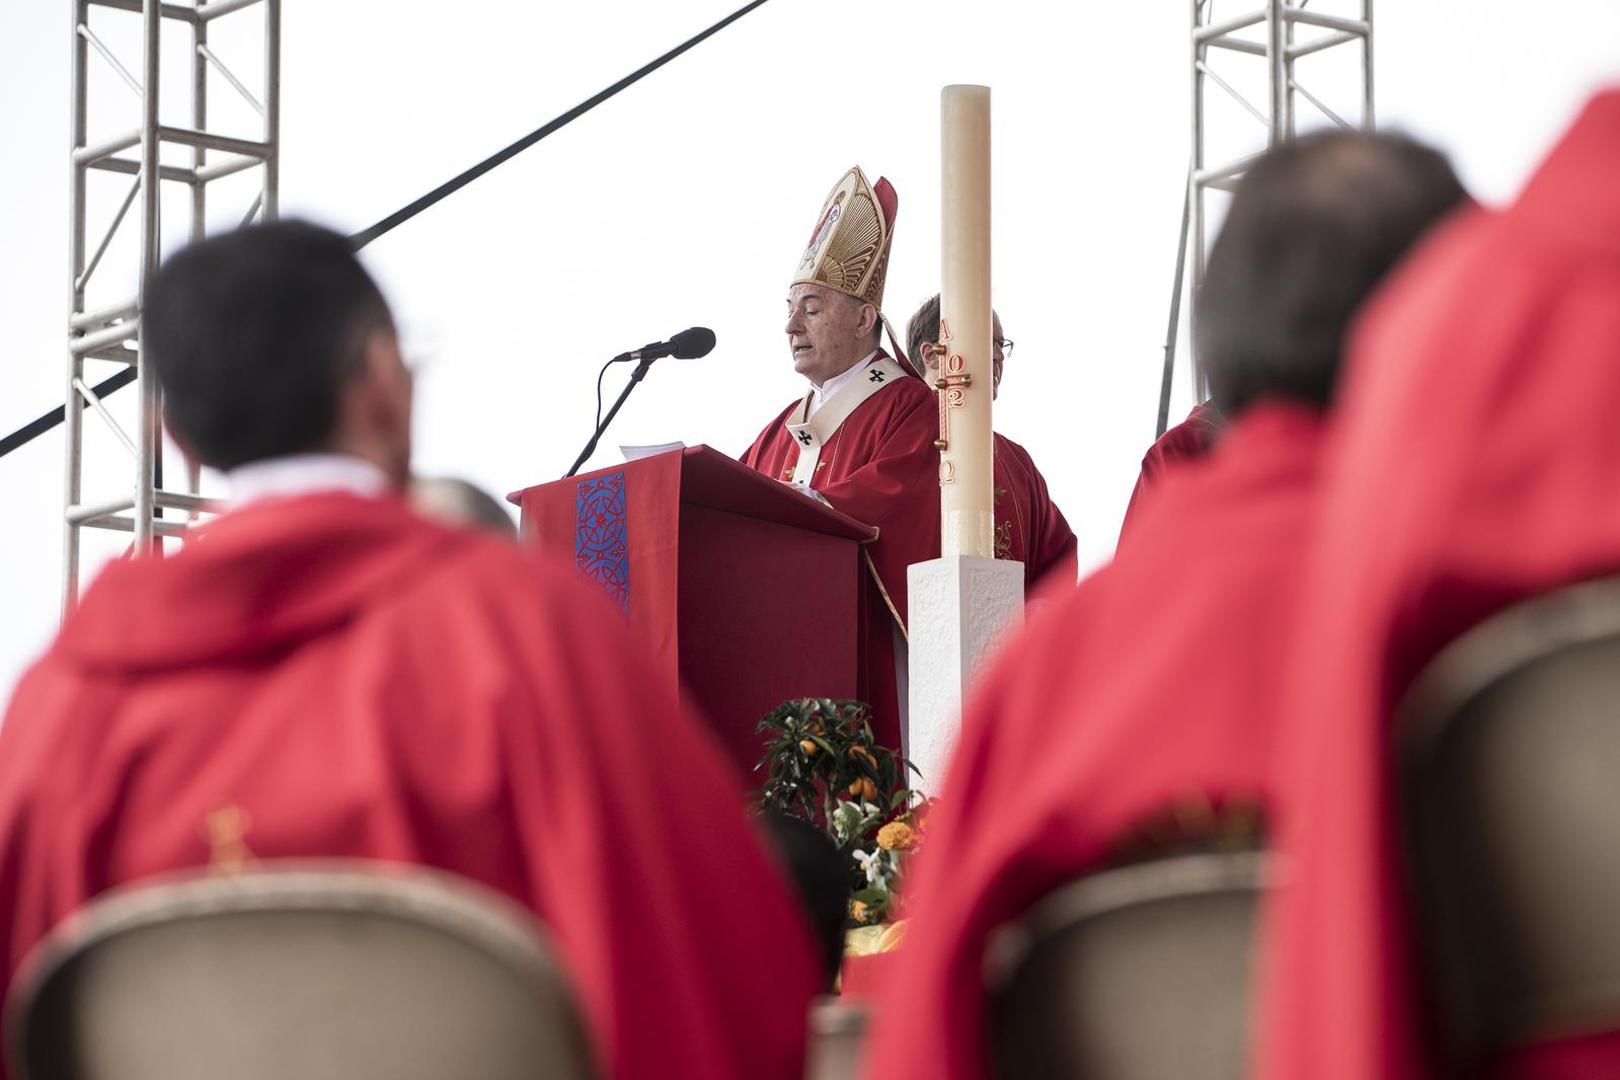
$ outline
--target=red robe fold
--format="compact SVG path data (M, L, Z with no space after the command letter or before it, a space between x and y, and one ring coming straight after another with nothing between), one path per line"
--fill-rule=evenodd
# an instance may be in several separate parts
M907 616L907 566L940 557L939 455L933 444L938 437L937 395L919 379L910 377L890 382L854 410L824 444L810 486L838 510L879 529L879 538L867 548L882 586L871 584L863 649L869 681L862 691L875 713L874 734L883 745L900 747L900 703L895 679L892 625L897 616L902 627ZM748 466L783 481L791 481L800 449L784 425L800 402L793 403L768 425L741 459ZM764 598L791 611L792 597Z
M1278 722L1277 660L1293 634L1303 546L1314 504L1321 425L1315 414L1289 406L1263 404L1241 419L1208 460L1176 471L1145 511L1131 547L1035 619L1002 653L971 703L944 791L927 824L927 841L907 888L912 923L884 987L867 1075L875 1080L964 1080L989 1077L982 964L989 935L1046 893L1099 864L1144 820L1182 803L1272 804L1271 745Z
M111 886L179 869L283 857L351 856L438 867L487 884L531 907L550 928L581 1001L604 1076L798 1077L806 1007L819 978L802 919L742 814L740 786L699 724L659 690L616 613L566 572L496 539L425 522L394 500L325 495L262 503L219 519L175 557L112 564L90 590L50 650L19 684L0 735L0 952L8 988L27 949L68 913Z
M1132 526L1146 498L1147 492L1155 487L1164 473L1180 462L1196 460L1208 454L1221 430L1222 423L1218 412L1209 404L1194 405L1185 420L1169 429L1155 441L1143 457L1139 476L1122 522L1121 539Z
M1048 492L1046 482L1024 447L998 433L994 434L995 557L1024 562L1026 596L1044 579L1072 586L1078 577L1077 543L1075 535Z
M1310 721L1289 753L1288 782L1297 787L1300 817L1282 836L1294 887L1282 893L1270 946L1265 1075L1270 1080L1408 1080L1428 1074L1391 810L1389 717L1411 681L1440 648L1472 624L1507 605L1560 586L1620 570L1620 145L1620 92L1597 97L1509 210L1466 210L1423 245L1367 310L1356 333L1332 451L1324 465L1323 536L1309 575L1294 712ZM1613 1036L1516 1056L1505 1076L1561 1076L1561 1061L1591 1077L1620 1075L1620 1040Z

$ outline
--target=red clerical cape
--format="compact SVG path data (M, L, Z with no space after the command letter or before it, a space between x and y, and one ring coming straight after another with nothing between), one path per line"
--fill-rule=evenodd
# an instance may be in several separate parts
M1131 529L1144 501L1146 492L1155 487L1167 469L1179 462L1202 458L1209 452L1221 430L1222 423L1219 414L1210 404L1200 404L1194 406L1184 421L1168 430L1156 440L1143 457L1139 477L1127 507L1121 530L1121 538Z
M879 529L879 538L867 548L881 586L873 585L863 649L869 681L862 691L875 713L874 734L883 745L900 747L900 704L895 679L892 625L907 618L907 566L940 557L939 455L933 444L938 437L937 396L920 379L908 377L891 381L854 409L824 444L810 486L838 510ZM791 481L800 450L785 425L800 402L793 403L763 430L741 460L752 468L783 481ZM791 610L792 596L772 600Z
M112 886L165 872L252 857L353 856L438 867L491 885L533 909L550 928L580 997L606 1077L798 1077L806 1007L819 979L802 918L741 813L741 789L698 723L654 687L621 620L566 573L494 538L428 523L396 501L331 494L259 504L221 518L175 557L112 564L89 591L55 644L19 685L0 736L0 949L8 988L27 949L73 909Z
M1026 449L998 433L994 435L995 557L1024 562L1026 595L1048 574L1053 582L1073 586L1078 575L1077 544L1074 533L1047 491L1046 483Z
M1289 406L1260 405L1239 421L1208 461L1177 470L1146 509L1131 547L1034 620L1003 653L970 704L948 780L927 824L927 839L908 889L912 923L883 989L868 1076L885 1080L964 1080L989 1076L982 963L990 933L1048 892L1105 861L1145 821L1176 805L1270 807L1270 746L1278 723L1276 659L1293 635L1298 572L1314 499L1321 425L1315 414Z
M1425 243L1368 309L1355 336L1332 449L1324 461L1323 538L1308 575L1294 712L1303 720L1285 772L1298 787L1299 824L1282 835L1291 887L1281 893L1269 960L1264 1075L1272 1080L1409 1080L1430 1074L1416 1016L1414 974L1393 822L1388 719L1411 680L1448 640L1505 605L1560 586L1620 571L1620 361L1620 92L1597 97L1510 209L1499 214L1469 209ZM1620 1039L1611 1034L1525 1052L1496 1076L1620 1076Z

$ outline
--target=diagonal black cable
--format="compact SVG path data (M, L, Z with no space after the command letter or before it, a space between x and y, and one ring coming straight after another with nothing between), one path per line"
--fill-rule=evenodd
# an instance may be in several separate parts
M58 406L0 440L0 458L4 456L61 423L65 417L65 406ZM136 371L132 366L107 379L93 388L93 394L102 399L136 379Z
M350 238L358 250L573 121L764 4L768 0L754 0L573 108L470 168L367 229Z
M555 132L761 6L769 0L752 0L744 6L544 125L470 168L399 210L350 238L354 248L358 250ZM0 440L0 458L62 423L65 416L65 406L58 406ZM136 374L132 368L104 381L93 389L99 397L105 397L133 381Z

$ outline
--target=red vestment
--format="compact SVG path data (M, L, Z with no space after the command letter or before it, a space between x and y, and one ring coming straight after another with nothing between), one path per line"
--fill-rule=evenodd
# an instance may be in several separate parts
M1276 660L1294 633L1298 578L1314 500L1321 423L1313 411L1268 403L1246 413L1207 461L1175 471L1145 510L1132 546L1037 617L1003 652L971 703L944 791L926 823L926 846L907 885L911 926L883 987L868 1077L884 1080L964 1080L989 1076L982 960L989 935L1054 888L1103 863L1143 820L1183 803L1270 806L1272 733L1279 722Z
M100 576L47 654L20 682L0 736L0 950L8 988L27 949L68 913L110 887L165 872L255 858L350 856L432 866L478 880L531 907L549 927L581 1002L604 1076L798 1077L806 1007L819 978L803 920L741 812L741 787L700 725L655 685L618 615L567 572L497 539L427 522L396 501L331 494L259 503L217 520L175 557L113 564Z
M838 510L879 529L879 538L867 547L877 580L871 584L863 646L868 682L861 692L874 711L874 735L884 746L900 747L900 703L895 678L893 630L895 618L903 628L907 614L907 566L940 557L939 455L933 444L939 436L937 397L919 378L894 379L859 405L824 443L810 486ZM793 403L768 425L741 459L748 466L785 482L792 479L800 448L785 426L800 402ZM761 599L782 606L785 617L792 612L792 596ZM806 687L806 695L818 693L814 687Z
M1074 533L1049 494L1046 483L1026 449L998 433L994 435L994 472L995 556L1024 562L1026 596L1047 576L1055 584L1073 585L1078 575L1077 542Z
M1493 611L1546 590L1620 570L1620 423L1620 92L1597 97L1508 211L1465 210L1425 242L1366 310L1354 336L1331 450L1324 462L1321 542L1310 563L1293 711L1304 720L1284 771L1298 792L1298 818L1281 836L1291 886L1280 894L1269 950L1264 1075L1272 1080L1408 1080L1428 1074L1392 810L1390 716L1413 678L1446 642ZM1505 1076L1560 1076L1560 1058L1595 1077L1620 1075L1620 1037L1516 1055Z
M1146 492L1155 487L1165 471L1177 463L1202 458L1209 452L1222 428L1221 417L1211 404L1194 405L1185 420L1171 428L1156 440L1143 457L1139 476L1122 522L1121 537L1132 527L1145 499Z

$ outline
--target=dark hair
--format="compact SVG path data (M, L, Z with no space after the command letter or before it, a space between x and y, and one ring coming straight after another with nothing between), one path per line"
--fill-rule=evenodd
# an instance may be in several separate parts
M926 377L926 365L922 353L923 344L938 343L941 314L941 297L937 292L922 303L908 321L906 333L907 354L918 374Z
M141 318L141 340L155 366L170 427L203 463L223 470L264 458L320 449L334 437L342 386L358 371L366 334L393 326L387 303L342 236L306 223L283 222L247 228L195 243L171 256L145 285Z
M1273 148L1252 165L1238 184L1222 229L1212 249L1196 307L1195 334L1200 363L1216 407L1230 419L1261 398L1283 397L1324 408L1331 404L1346 333L1357 310L1406 251L1436 220L1465 200L1465 192L1444 155L1405 136L1333 131L1310 135Z
M786 870L808 920L823 965L824 989L831 989L842 963L849 894L849 879L846 864L833 840L819 828L801 819L784 813L773 812L761 815L761 823Z

